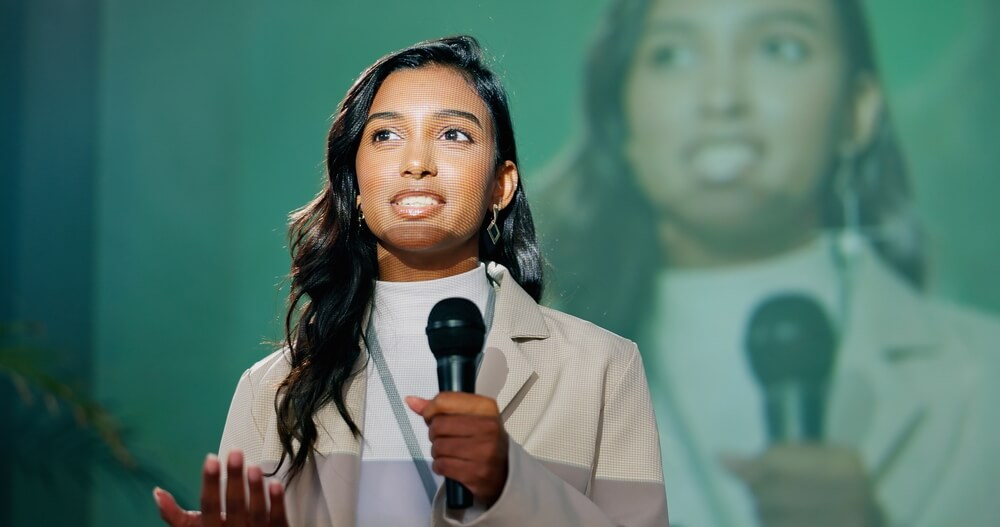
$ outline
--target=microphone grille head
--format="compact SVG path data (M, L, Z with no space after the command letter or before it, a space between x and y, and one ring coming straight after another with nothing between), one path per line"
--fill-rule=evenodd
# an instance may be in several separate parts
M763 386L788 381L811 383L820 383L828 380L832 371L837 345L837 338L829 318L816 300L807 295L795 293L785 293L768 298L757 307L751 316L745 339L745 346L752 369Z
M480 311L472 301L464 298L447 298L437 303L432 309L428 317L426 332L431 350L437 358L453 355L474 356L481 351L485 337L485 325Z

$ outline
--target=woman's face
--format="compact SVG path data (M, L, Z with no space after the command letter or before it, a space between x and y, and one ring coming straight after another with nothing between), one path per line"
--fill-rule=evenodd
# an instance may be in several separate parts
M516 170L509 161L496 171L494 156L494 133L490 111L462 74L452 68L431 65L415 69L402 69L389 75L378 90L370 110L356 158L356 169L360 190L359 203L368 227L378 239L381 248L397 255L420 255L431 259L475 256L478 252L478 232L494 202L504 207L509 199L506 192L511 185L516 186Z
M626 155L644 192L661 214L661 220L698 235L721 240L746 239L755 235L780 236L783 230L818 220L818 182L829 172L849 117L847 64L843 53L835 7L830 0L660 0L653 3L626 81L624 102L627 122Z

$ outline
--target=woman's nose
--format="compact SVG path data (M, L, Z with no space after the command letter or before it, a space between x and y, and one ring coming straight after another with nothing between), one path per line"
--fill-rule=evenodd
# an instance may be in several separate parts
M413 141L408 144L404 151L404 155L400 171L402 176L418 179L429 176L435 176L437 172L436 166L434 160L432 143L428 141Z
M713 118L731 118L743 116L748 110L748 102L746 80L744 73L744 68L733 55L718 57L706 68L700 106L705 116Z

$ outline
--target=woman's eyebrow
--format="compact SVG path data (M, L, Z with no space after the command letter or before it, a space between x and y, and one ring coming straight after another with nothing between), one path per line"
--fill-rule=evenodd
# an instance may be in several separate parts
M482 125L479 119L472 113L460 110L450 109L446 109L436 112L435 115L441 117L458 117L472 122L482 130Z
M750 15L743 23L749 25L765 25L769 23L790 23L816 30L825 29L823 24L814 16L808 13L793 9L785 9L777 8L766 12ZM692 34L698 31L699 24L695 21L684 18L668 19L653 20L647 23L646 30L650 33L673 33Z
M458 117L469 121L475 124L482 131L483 129L481 122L473 113L455 109L445 109L434 112L434 117ZM366 125L372 121L377 120L396 120L404 118L401 113L392 111L385 111L371 114L366 121Z
M377 120L396 120L402 118L402 114L397 112L387 111L385 112L377 112L369 115L365 123L366 125L372 121Z
M676 33L691 34L696 32L696 24L691 21L684 19L665 19L663 20L653 20L648 23L646 29L650 33Z
M772 11L753 16L750 21L752 24L761 25L777 22L791 23L805 27L810 29L819 30L825 29L818 19L810 14L795 10L789 9L777 9Z

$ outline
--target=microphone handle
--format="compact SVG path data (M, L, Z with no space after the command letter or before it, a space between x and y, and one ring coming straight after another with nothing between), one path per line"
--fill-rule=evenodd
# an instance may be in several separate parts
M827 390L825 383L809 383L798 381L784 381L765 388L766 413L769 436L772 443L797 442L821 443L824 436L825 407Z
M438 358L437 363L437 369L440 391L456 391L470 393L475 393L475 359L459 355L449 355ZM453 509L466 509L472 506L473 496L470 490L457 481L447 478L445 482L446 498L447 507Z
M466 509L472 506L473 498L471 491L459 482L446 477L445 483L446 489L446 507L452 509Z

